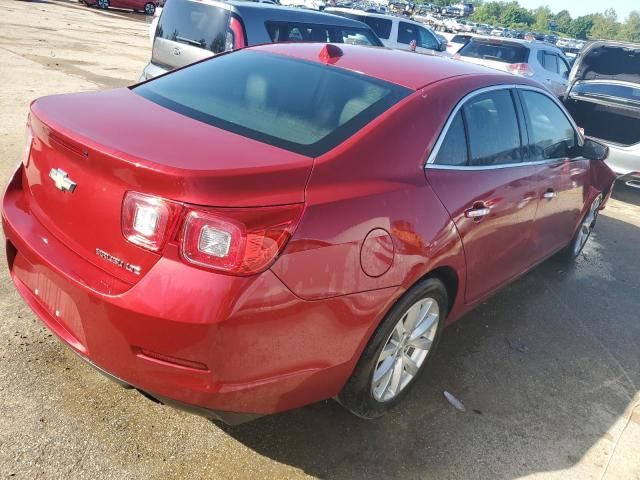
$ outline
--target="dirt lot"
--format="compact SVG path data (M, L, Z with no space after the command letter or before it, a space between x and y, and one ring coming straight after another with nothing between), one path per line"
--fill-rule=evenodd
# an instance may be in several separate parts
M93 371L48 333L17 295L4 269L0 273L0 478L304 478L511 478L640 479L640 194L621 188L599 221L595 235L575 268L567 270L550 260L493 298L446 332L431 376L422 379L406 403L385 418L372 422L357 420L331 401L233 428L221 428L203 419L154 404L134 392L122 389ZM28 102L46 94L124 86L136 80L149 57L148 20L140 14L98 11L75 3L59 1L21 2L0 0L0 180L5 183L19 157ZM452 409L440 395L447 388L468 406L465 414Z

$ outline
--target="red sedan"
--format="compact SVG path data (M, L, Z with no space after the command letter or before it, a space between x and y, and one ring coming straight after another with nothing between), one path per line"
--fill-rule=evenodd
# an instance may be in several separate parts
M159 400L232 423L333 397L358 416L372 419L399 402L429 365L443 328L505 285L558 251L569 261L579 255L610 192L614 176L603 161L608 149L583 137L560 103L532 81L460 62L397 51L345 45L279 44L244 49L212 58L131 88L45 97L32 103L24 156L4 195L2 213L10 272L17 289L42 321L80 356L116 380Z
M126 9L143 12L148 15L154 15L159 0L84 0L84 3L89 6L93 5L103 9L113 8Z

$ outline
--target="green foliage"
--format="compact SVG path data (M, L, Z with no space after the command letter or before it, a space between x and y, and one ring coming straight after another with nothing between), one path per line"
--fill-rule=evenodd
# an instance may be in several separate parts
M640 43L640 11L632 11L624 23L619 22L615 10L609 8L603 12L578 17L574 19L566 9L555 14L546 6L541 6L533 10L528 10L520 6L517 1L489 1L475 0L475 13L469 18L475 22L489 24L493 26L501 26L518 30L527 30L545 33L556 33L561 35L584 40L589 38L596 39L622 40ZM433 0L437 3L450 4L451 0Z

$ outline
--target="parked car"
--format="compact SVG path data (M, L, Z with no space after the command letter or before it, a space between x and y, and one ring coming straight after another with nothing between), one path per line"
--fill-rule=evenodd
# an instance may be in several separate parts
M447 52L452 55L456 53L474 37L470 34L456 34L448 41L447 46Z
M326 5L323 0L280 0L280 4L284 6L306 8L314 10L319 10L321 11L325 9Z
M446 44L442 42L430 28L418 22L401 17L383 14L366 12L348 8L328 7L325 12L365 23L371 27L385 47L404 50L415 48L416 52L439 56L446 55Z
M604 142L610 149L608 164L619 175L636 174L629 185L640 187L640 142L640 44L609 41L597 41L588 44L578 55L570 75L566 98L566 105L578 124L584 129L585 134Z
M502 27L496 27L492 29L490 33L491 36L500 37L504 37L506 29Z
M275 42L289 42L293 41L347 43L375 46L384 46L373 31L363 23L350 19L299 8L289 8L241 0L219 1L209 0L196 2L188 0L170 0L163 9L155 30L151 60L142 73L140 81L152 78L171 70L226 51L252 45Z
M84 3L88 6L97 6L98 8L105 9L111 8L126 9L143 12L148 15L153 15L156 8L159 4L159 0L84 0Z
M17 290L46 326L81 357L121 384L133 386L149 397L232 423L334 397L348 409L364 419L379 416L403 399L423 371L428 370L443 329L512 280L558 251L570 262L580 254L615 178L603 161L607 148L583 137L561 103L534 82L459 62L386 49L330 44L268 44L223 54L130 88L44 97L31 104L25 153L3 196L2 215L9 271Z
M464 61L508 72L517 75L529 77L539 82L559 98L563 97L566 90L570 68L569 63L560 49L547 43L514 39L504 39L475 37L458 51L457 58Z

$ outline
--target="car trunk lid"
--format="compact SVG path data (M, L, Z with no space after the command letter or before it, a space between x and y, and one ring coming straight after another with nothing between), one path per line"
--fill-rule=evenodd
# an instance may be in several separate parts
M304 190L313 162L310 158L255 141L193 120L152 103L125 88L111 91L45 97L32 104L31 124L34 140L30 156L24 167L23 184L32 212L53 235L96 266L130 283L135 283L161 256L126 241L121 232L121 215L123 199L127 191L136 191L190 204L211 206L244 207L299 203L304 201ZM63 188L69 181L77 184L74 190ZM141 267L138 274L125 266Z
M576 60L570 79L572 85L578 81L619 81L640 84L640 44L621 42L593 42L585 47Z

